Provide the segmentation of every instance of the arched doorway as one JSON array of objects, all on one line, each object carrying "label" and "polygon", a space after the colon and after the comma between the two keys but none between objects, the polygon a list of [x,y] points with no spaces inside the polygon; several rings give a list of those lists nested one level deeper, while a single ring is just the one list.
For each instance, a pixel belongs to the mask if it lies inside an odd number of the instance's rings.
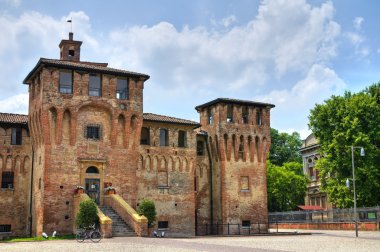
[{"label": "arched doorway", "polygon": [[86,191],[90,198],[94,199],[94,201],[98,204],[100,204],[100,181],[99,170],[97,167],[93,166],[89,166],[86,170],[85,187]]}]

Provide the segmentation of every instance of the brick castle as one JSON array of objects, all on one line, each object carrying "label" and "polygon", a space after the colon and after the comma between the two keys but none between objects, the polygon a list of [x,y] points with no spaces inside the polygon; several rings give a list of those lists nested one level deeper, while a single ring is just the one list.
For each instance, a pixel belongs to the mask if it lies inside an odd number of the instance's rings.
[{"label": "brick castle", "polygon": [[[73,233],[75,229],[75,218],[79,202],[89,197],[95,200],[98,205],[102,231],[109,237],[115,234],[115,226],[102,207],[111,208],[126,222],[137,235],[147,235],[146,222],[134,212],[143,199],[153,200],[156,206],[157,218],[155,229],[165,230],[169,236],[191,236],[207,232],[217,232],[215,224],[239,224],[239,229],[232,232],[240,232],[242,228],[267,230],[266,159],[270,144],[270,110],[275,105],[258,102],[220,98],[195,107],[200,115],[200,123],[182,119],[143,112],[143,89],[149,75],[107,67],[107,63],[84,62],[80,60],[81,41],[75,41],[71,32],[68,40],[60,41],[60,60],[41,58],[23,81],[29,88],[29,116],[0,113],[0,233],[12,236],[39,235],[56,231],[61,234]],[[80,186],[84,187],[86,193],[80,194]]]}]

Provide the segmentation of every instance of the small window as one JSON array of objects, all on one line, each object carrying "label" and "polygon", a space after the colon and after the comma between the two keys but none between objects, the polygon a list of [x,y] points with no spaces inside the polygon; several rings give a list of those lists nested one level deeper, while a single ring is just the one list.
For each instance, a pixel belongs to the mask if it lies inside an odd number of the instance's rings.
[{"label": "small window", "polygon": [[178,133],[178,147],[187,147],[186,131],[184,131],[180,130]]},{"label": "small window", "polygon": [[242,135],[240,138],[240,142],[238,151],[238,155],[239,159],[243,159],[244,147],[244,139]]},{"label": "small window", "polygon": [[314,172],[314,168],[313,167],[309,167],[309,175],[311,180],[315,180]]},{"label": "small window", "polygon": [[87,126],[86,134],[86,138],[89,139],[100,139],[100,126]]},{"label": "small window", "polygon": [[69,55],[70,57],[74,57],[75,53],[75,51],[73,50],[69,50]]},{"label": "small window", "polygon": [[9,232],[11,232],[11,225],[0,225],[0,233]]},{"label": "small window", "polygon": [[249,191],[249,177],[247,176],[241,176],[240,181],[241,179],[240,183],[241,191]]},{"label": "small window", "polygon": [[167,229],[168,227],[168,221],[158,221],[158,229]]},{"label": "small window", "polygon": [[100,75],[96,74],[90,74],[89,77],[89,96],[101,96],[101,79]]},{"label": "small window", "polygon": [[248,108],[247,106],[243,106],[242,111],[242,120],[244,124],[248,124],[248,117],[249,115]]},{"label": "small window", "polygon": [[213,124],[213,114],[211,109],[210,108],[207,110],[208,124],[212,125],[210,124]]},{"label": "small window", "polygon": [[204,154],[204,141],[199,140],[198,142],[197,140],[197,155],[199,156],[203,156]]},{"label": "small window", "polygon": [[143,127],[142,127],[141,131],[140,144],[143,145],[150,145],[150,132],[149,128]]},{"label": "small window", "polygon": [[194,191],[197,192],[197,178],[195,175],[194,180]]},{"label": "small window", "polygon": [[166,129],[160,129],[160,146],[168,146],[169,144],[168,134],[168,130]]},{"label": "small window", "polygon": [[14,188],[14,172],[2,172],[2,179],[1,188],[10,188],[8,189]]},{"label": "small window", "polygon": [[243,220],[242,223],[242,227],[244,228],[248,228],[252,225],[251,224],[250,220]]},{"label": "small window", "polygon": [[256,117],[257,125],[262,125],[262,111],[260,110],[258,110],[256,114]]},{"label": "small window", "polygon": [[128,99],[128,83],[127,79],[117,79],[117,85],[116,98],[119,99]]},{"label": "small window", "polygon": [[97,168],[93,166],[89,167],[88,167],[86,171],[86,173],[98,174],[99,172]]},{"label": "small window", "polygon": [[71,94],[72,92],[72,71],[60,71],[59,87],[59,91],[60,93],[64,93]]},{"label": "small window", "polygon": [[228,123],[232,123],[233,121],[233,106],[230,104],[228,104],[227,107],[227,121]]},{"label": "small window", "polygon": [[19,128],[12,128],[11,143],[13,145],[21,145],[22,143],[22,128],[18,127]]}]

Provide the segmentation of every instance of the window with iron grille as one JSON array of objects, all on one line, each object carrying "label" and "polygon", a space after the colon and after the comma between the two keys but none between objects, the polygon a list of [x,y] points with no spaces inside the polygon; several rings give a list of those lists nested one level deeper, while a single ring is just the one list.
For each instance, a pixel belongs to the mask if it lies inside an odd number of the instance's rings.
[{"label": "window with iron grille", "polygon": [[128,80],[126,79],[119,79],[118,77],[117,82],[117,87],[116,98],[119,99],[128,99]]},{"label": "window with iron grille", "polygon": [[168,227],[168,221],[158,221],[158,229],[167,229]]},{"label": "window with iron grille", "polygon": [[96,74],[89,74],[89,96],[101,96],[101,79],[100,75]]},{"label": "window with iron grille", "polygon": [[59,91],[60,93],[64,93],[71,94],[72,92],[72,78],[73,76],[72,71],[66,70],[62,70],[61,72],[60,70],[59,87]]},{"label": "window with iron grille", "polygon": [[249,228],[251,224],[250,220],[243,220],[242,223],[242,227],[245,228]]},{"label": "window with iron grille", "polygon": [[22,143],[22,128],[18,127],[19,128],[12,128],[11,143],[13,145],[21,145]]},{"label": "window with iron grille", "polygon": [[86,128],[86,138],[88,139],[92,139],[99,140],[101,137],[101,129],[99,125],[88,125]]},{"label": "window with iron grille", "polygon": [[14,187],[14,172],[2,172],[1,188],[8,188],[10,189]]},{"label": "window with iron grille", "polygon": [[0,224],[0,233],[7,232],[11,232],[11,225],[6,225],[2,224],[1,226]]}]

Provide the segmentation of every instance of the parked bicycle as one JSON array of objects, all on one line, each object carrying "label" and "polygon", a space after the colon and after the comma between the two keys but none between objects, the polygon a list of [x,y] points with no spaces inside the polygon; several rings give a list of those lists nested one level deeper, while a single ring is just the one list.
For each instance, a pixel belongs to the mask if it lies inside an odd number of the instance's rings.
[{"label": "parked bicycle", "polygon": [[100,241],[102,237],[101,234],[98,229],[95,228],[95,224],[94,224],[90,226],[82,229],[78,229],[76,235],[76,239],[78,242],[82,242],[86,239],[91,239],[92,242],[98,242]]}]

